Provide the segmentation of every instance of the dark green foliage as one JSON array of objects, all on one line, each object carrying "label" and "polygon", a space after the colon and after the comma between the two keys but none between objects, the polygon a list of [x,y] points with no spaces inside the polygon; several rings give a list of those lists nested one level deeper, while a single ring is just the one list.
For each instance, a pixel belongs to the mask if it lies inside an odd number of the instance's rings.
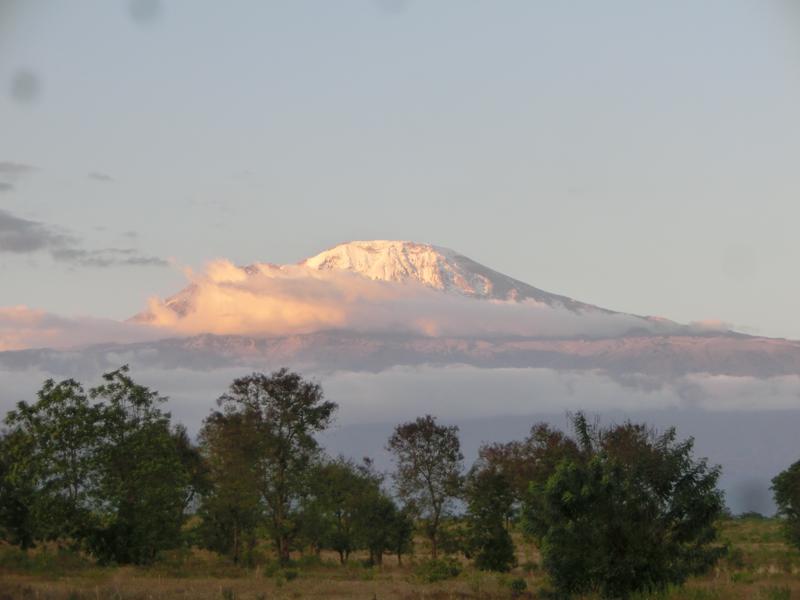
[{"label": "dark green foliage", "polygon": [[461,566],[455,559],[448,557],[449,558],[438,559],[434,558],[420,563],[415,569],[415,575],[421,580],[428,583],[433,583],[457,577],[461,572]]},{"label": "dark green foliage", "polygon": [[562,432],[554,429],[543,423],[537,423],[532,427],[528,436],[524,440],[501,443],[485,444],[479,450],[479,463],[500,473],[505,477],[511,490],[513,501],[506,516],[508,522],[511,519],[525,498],[531,481],[543,482],[552,474],[560,461],[565,458],[574,458],[578,456],[578,448],[575,442]]},{"label": "dark green foliage", "polygon": [[606,598],[626,598],[635,592],[659,591],[671,584],[682,584],[690,575],[702,573],[715,563],[724,551],[716,542],[714,522],[723,512],[723,497],[716,487],[720,470],[692,457],[693,440],[678,442],[673,428],[658,436],[645,426],[630,423],[604,430],[589,425],[581,413],[573,421],[580,457],[563,459],[546,482],[533,482],[524,509],[524,529],[539,540],[544,565],[557,592],[563,596],[595,592]]},{"label": "dark green foliage", "polygon": [[527,584],[525,580],[521,578],[516,578],[511,580],[509,584],[509,588],[511,592],[513,598],[517,598],[527,591]]},{"label": "dark green foliage", "polygon": [[41,537],[34,507],[37,500],[37,491],[35,487],[36,478],[31,464],[27,459],[31,454],[31,438],[19,430],[0,434],[0,538],[26,549],[34,545],[35,540]]},{"label": "dark green foliage", "polygon": [[413,540],[414,522],[410,511],[405,507],[400,510],[395,509],[394,513],[391,520],[391,527],[389,532],[387,549],[394,554],[398,559],[398,564],[402,564],[402,555],[411,553],[413,549]]},{"label": "dark green foliage", "polygon": [[258,464],[260,448],[257,425],[252,416],[246,413],[214,413],[205,420],[200,436],[200,443],[208,471],[209,488],[203,496],[199,511],[202,520],[198,533],[202,546],[230,556],[237,565],[245,555],[249,556],[256,543],[256,531],[263,518],[260,490],[258,484]]},{"label": "dark green foliage", "polygon": [[458,434],[458,427],[438,425],[434,417],[427,415],[397,426],[389,440],[387,449],[394,454],[396,469],[394,476],[397,493],[408,505],[415,507],[425,524],[425,532],[430,540],[434,559],[438,554],[439,530],[442,518],[448,514],[454,499],[460,494],[462,459]]},{"label": "dark green foliage", "polygon": [[266,527],[282,563],[288,563],[292,544],[299,532],[298,507],[308,485],[309,468],[319,456],[320,450],[314,435],[327,428],[337,407],[335,403],[323,400],[322,388],[317,384],[306,381],[298,374],[282,369],[268,376],[256,373],[233,381],[227,393],[218,399],[224,416],[239,415],[253,431],[254,446],[250,449],[256,459],[253,464],[255,483],[259,493]]},{"label": "dark green foliage", "polygon": [[177,546],[181,539],[180,532],[187,500],[191,495],[191,474],[185,466],[185,443],[182,433],[170,430],[170,415],[161,411],[158,405],[166,400],[157,393],[135,383],[128,375],[128,368],[123,368],[103,375],[105,383],[91,390],[92,397],[101,401],[97,406],[99,421],[97,433],[97,510],[99,522],[90,535],[89,543],[92,551],[101,561],[123,563],[151,563],[159,551]]},{"label": "dark green foliage", "polygon": [[57,383],[50,379],[43,384],[35,403],[18,402],[16,409],[7,414],[5,421],[12,433],[8,437],[9,450],[13,456],[8,463],[6,481],[9,489],[24,495],[28,517],[36,522],[36,530],[29,533],[40,539],[79,539],[86,535],[90,527],[93,484],[97,481],[97,467],[98,435],[100,416],[98,407],[92,405],[80,384],[71,379]]},{"label": "dark green foliage", "polygon": [[304,500],[300,518],[305,540],[316,550],[324,548],[336,551],[343,565],[354,550],[365,549],[370,553],[370,564],[382,564],[383,554],[388,551],[396,552],[399,557],[409,549],[413,525],[408,516],[400,512],[392,499],[385,495],[381,489],[382,477],[373,471],[371,462],[367,459],[361,466],[341,457],[337,460],[322,461],[315,467],[309,480],[308,495]]},{"label": "dark green foliage", "polygon": [[369,464],[362,466],[340,457],[336,460],[322,462],[315,467],[309,480],[310,495],[306,500],[303,512],[304,522],[308,537],[314,546],[331,549],[338,553],[342,564],[347,561],[351,552],[366,546],[367,524],[363,522],[370,504],[380,496],[380,478],[371,471]]},{"label": "dark green foliage", "polygon": [[513,543],[510,535],[505,526],[504,517],[510,511],[513,500],[512,490],[507,478],[495,468],[483,466],[479,464],[470,471],[465,489],[468,504],[467,515],[469,546],[479,569],[506,572],[514,565],[515,560]]},{"label": "dark green foliage", "polygon": [[775,477],[772,481],[772,489],[779,516],[784,517],[784,531],[787,542],[800,549],[800,460]]},{"label": "dark green foliage", "polygon": [[194,472],[200,470],[189,439],[182,430],[171,430],[169,414],[161,412],[157,405],[165,400],[148,389],[133,382],[125,367],[103,375],[105,383],[86,394],[79,383],[71,379],[60,382],[46,380],[34,404],[22,402],[5,417],[10,430],[2,439],[0,515],[5,537],[26,547],[38,539],[55,539],[86,547],[103,562],[138,563],[151,562],[159,551],[180,544],[180,531],[185,509],[192,495],[190,464]]}]

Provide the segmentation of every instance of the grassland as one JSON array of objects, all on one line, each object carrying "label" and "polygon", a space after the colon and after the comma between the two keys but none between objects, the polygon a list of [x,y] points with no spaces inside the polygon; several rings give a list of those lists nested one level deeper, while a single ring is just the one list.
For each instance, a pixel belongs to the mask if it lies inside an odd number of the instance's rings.
[{"label": "grassland", "polygon": [[[519,566],[509,574],[501,575],[477,571],[465,562],[459,576],[429,584],[420,575],[418,565],[427,558],[423,543],[419,541],[417,554],[400,564],[390,557],[381,568],[365,566],[362,555],[353,556],[347,566],[340,566],[334,555],[323,553],[321,557],[300,557],[289,569],[279,569],[267,556],[253,568],[238,567],[211,553],[200,550],[170,553],[149,567],[102,567],[75,553],[51,547],[41,548],[26,554],[13,547],[0,547],[0,600],[146,600],[198,599],[203,600],[319,599],[414,600],[537,598],[546,584],[546,576],[538,566],[538,554],[534,546],[516,537]],[[774,520],[752,518],[726,521],[720,524],[722,538],[730,547],[729,555],[711,572],[661,596],[665,600],[718,600],[737,599],[774,600],[800,599],[800,552],[787,547],[780,536],[780,523]],[[525,581],[528,591],[515,595],[510,582],[520,579]]]}]

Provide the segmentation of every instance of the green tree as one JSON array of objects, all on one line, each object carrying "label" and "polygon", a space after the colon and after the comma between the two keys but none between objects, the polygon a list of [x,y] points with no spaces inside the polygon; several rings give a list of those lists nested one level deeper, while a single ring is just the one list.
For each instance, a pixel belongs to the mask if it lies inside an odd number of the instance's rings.
[{"label": "green tree", "polygon": [[78,382],[72,379],[58,382],[48,378],[40,389],[35,403],[19,402],[15,409],[7,413],[5,423],[14,434],[7,441],[13,443],[14,461],[8,465],[9,485],[17,485],[17,491],[28,487],[27,509],[36,523],[37,536],[47,539],[69,540],[76,543],[84,537],[90,525],[94,486],[97,474],[95,457],[97,448],[99,414]]},{"label": "green tree", "polygon": [[352,552],[366,546],[364,534],[366,529],[361,525],[372,499],[379,494],[380,478],[372,472],[370,462],[363,465],[357,465],[350,460],[341,457],[335,460],[326,460],[316,465],[308,487],[310,494],[305,500],[304,516],[316,530],[317,541],[315,545],[335,550],[339,555],[340,563],[344,564]]},{"label": "green tree", "polygon": [[465,489],[467,502],[468,545],[475,558],[475,564],[479,569],[504,572],[509,571],[515,562],[514,547],[510,534],[504,525],[504,516],[509,513],[514,499],[511,486],[504,474],[495,468],[478,463],[470,472],[467,478]]},{"label": "green tree", "polygon": [[249,413],[226,413],[214,412],[204,422],[199,438],[207,470],[208,488],[202,496],[199,512],[201,519],[199,534],[202,543],[205,547],[230,556],[235,564],[241,562],[246,552],[251,552],[256,543],[257,528],[263,519],[258,466],[261,442],[256,419]]},{"label": "green tree", "polygon": [[41,537],[35,509],[38,499],[36,484],[36,475],[28,458],[33,452],[31,437],[19,431],[7,431],[0,434],[0,538],[23,549],[28,549]]},{"label": "green tree", "polygon": [[170,429],[170,415],[161,411],[159,405],[166,400],[156,392],[134,382],[128,374],[128,367],[103,374],[104,384],[90,390],[90,396],[98,401],[96,407],[99,417],[96,459],[97,471],[96,506],[99,522],[91,534],[90,548],[102,562],[147,563],[152,561],[159,551],[177,546],[181,540],[180,531],[191,486],[191,476],[183,462],[180,434]]},{"label": "green tree", "polygon": [[773,479],[771,488],[773,492],[779,515],[784,518],[784,532],[788,542],[800,549],[800,460],[782,472]]},{"label": "green tree", "polygon": [[319,456],[320,448],[314,436],[329,426],[338,405],[324,399],[320,385],[304,380],[299,374],[282,369],[268,376],[256,373],[233,381],[229,389],[218,401],[225,415],[240,414],[245,415],[256,431],[258,442],[256,449],[256,479],[267,522],[267,527],[281,562],[288,563],[292,543],[299,533],[298,508],[307,487],[308,469]]},{"label": "green tree", "polygon": [[425,531],[431,543],[433,558],[437,557],[441,522],[451,509],[454,501],[460,493],[461,483],[462,456],[458,434],[458,427],[439,425],[434,417],[427,415],[397,426],[389,440],[387,449],[394,454],[396,466],[394,477],[397,493],[406,503],[415,507],[425,522]]},{"label": "green tree", "polygon": [[407,506],[399,510],[393,502],[392,503],[395,507],[391,514],[390,525],[388,529],[387,549],[395,555],[398,560],[398,564],[402,565],[402,555],[411,554],[413,550],[413,542],[414,522],[412,512]]},{"label": "green tree", "polygon": [[677,441],[675,429],[670,429],[660,435],[643,425],[628,423],[608,429],[590,426],[581,413],[572,419],[580,456],[563,459],[545,482],[533,482],[523,510],[524,529],[539,541],[544,565],[557,592],[564,597],[586,593],[597,593],[606,598],[626,598],[636,592],[653,592],[685,580],[710,568],[723,553],[714,524],[724,509],[723,496],[716,486],[720,470],[692,457],[693,440]]},{"label": "green tree", "polygon": [[529,434],[524,440],[482,445],[479,451],[479,462],[486,468],[491,469],[505,478],[509,484],[513,500],[506,517],[507,524],[518,511],[527,495],[531,481],[544,482],[552,474],[560,461],[565,458],[575,458],[578,454],[578,448],[575,442],[562,432],[554,429],[544,423],[537,423],[532,426]]}]

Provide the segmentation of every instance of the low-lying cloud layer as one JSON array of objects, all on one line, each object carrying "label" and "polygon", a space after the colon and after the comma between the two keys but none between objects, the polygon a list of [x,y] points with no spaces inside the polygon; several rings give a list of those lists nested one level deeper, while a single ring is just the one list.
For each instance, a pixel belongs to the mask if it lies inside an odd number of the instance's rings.
[{"label": "low-lying cloud layer", "polygon": [[107,319],[98,319],[89,317],[67,318],[22,306],[0,307],[0,351],[20,350],[30,348],[62,348],[77,347],[92,344],[122,341],[131,342],[155,339],[160,333],[144,327]]},{"label": "low-lying cloud layer", "polygon": [[262,264],[242,269],[223,259],[209,264],[203,274],[187,273],[191,283],[188,288],[168,301],[151,300],[147,312],[140,317],[154,326],[185,334],[277,335],[298,334],[331,329],[345,329],[359,332],[420,334],[433,337],[460,336],[615,337],[635,331],[676,332],[681,328],[668,321],[647,320],[630,315],[593,311],[576,312],[565,308],[556,308],[531,300],[519,301],[478,300],[455,294],[445,294],[420,284],[376,281],[344,271],[321,271],[300,265],[277,266]]}]

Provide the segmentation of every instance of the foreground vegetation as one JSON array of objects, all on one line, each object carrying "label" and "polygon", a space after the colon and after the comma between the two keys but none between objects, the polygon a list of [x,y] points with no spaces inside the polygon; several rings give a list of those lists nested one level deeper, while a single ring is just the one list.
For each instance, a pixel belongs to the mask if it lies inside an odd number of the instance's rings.
[{"label": "foreground vegetation", "polygon": [[[429,568],[430,548],[423,538],[416,539],[418,551],[401,565],[388,556],[381,567],[367,565],[367,552],[357,552],[346,566],[340,566],[337,553],[326,551],[319,557],[293,554],[291,564],[281,568],[268,547],[252,567],[235,566],[231,560],[215,553],[198,549],[163,553],[154,564],[146,566],[100,566],[85,556],[66,550],[58,551],[54,545],[43,545],[26,553],[8,545],[0,547],[0,599],[83,600],[167,600],[192,598],[214,600],[245,600],[306,598],[399,600],[537,598],[549,587],[548,577],[540,565],[540,555],[535,545],[525,542],[517,531],[514,536],[518,566],[508,573],[501,574],[482,571],[462,559],[458,574],[443,580],[430,582],[438,574]],[[785,600],[800,597],[800,552],[785,544],[780,520],[752,518],[722,520],[719,524],[721,542],[729,544],[730,552],[707,575],[690,579],[684,587],[651,597],[667,600],[721,600],[732,599]],[[524,581],[526,589],[515,592],[513,587],[518,580]]]},{"label": "foreground vegetation", "polygon": [[257,373],[235,380],[202,427],[197,444],[158,407],[166,399],[133,381],[125,367],[104,375],[104,383],[86,392],[78,381],[46,381],[33,404],[21,402],[6,417],[0,444],[0,591],[22,597],[223,597],[397,597],[523,597],[632,599],[734,597],[742,583],[761,598],[791,598],[791,586],[779,578],[796,574],[794,555],[781,540],[796,545],[800,470],[796,464],[773,480],[781,521],[725,518],[723,494],[716,488],[721,469],[693,456],[693,439],[680,440],[673,428],[660,433],[643,424],[627,423],[605,427],[573,414],[571,434],[537,423],[524,440],[483,445],[472,468],[465,472],[457,427],[440,424],[429,415],[398,425],[386,443],[396,465],[390,479],[367,460],[327,457],[314,436],[331,424],[337,405],[324,399],[321,386],[283,368],[269,376]]}]

